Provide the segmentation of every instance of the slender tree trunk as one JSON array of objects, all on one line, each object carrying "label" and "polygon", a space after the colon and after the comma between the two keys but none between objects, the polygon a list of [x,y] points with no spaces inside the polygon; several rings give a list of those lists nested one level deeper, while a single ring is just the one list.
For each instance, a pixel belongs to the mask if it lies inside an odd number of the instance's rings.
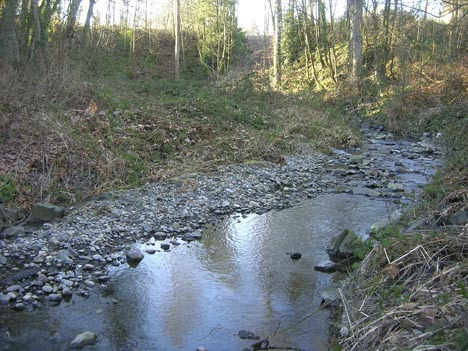
[{"label": "slender tree trunk", "polygon": [[29,60],[32,61],[35,55],[37,47],[39,46],[40,42],[41,28],[40,24],[40,20],[38,8],[38,0],[31,0],[31,4],[30,4],[33,23],[33,35],[29,48]]},{"label": "slender tree trunk", "polygon": [[96,2],[96,0],[89,0],[89,5],[85,23],[82,36],[82,46],[85,50],[86,49],[88,45],[90,33],[91,19],[92,19],[94,6]]},{"label": "slender tree trunk", "polygon": [[362,0],[348,0],[348,9],[350,16],[351,35],[350,42],[352,57],[350,57],[351,72],[351,76],[355,79],[359,78],[361,74],[362,66],[362,4]]},{"label": "slender tree trunk", "polygon": [[0,25],[0,55],[15,64],[15,65],[19,63],[19,44],[16,26],[15,25],[15,18],[18,5],[17,0],[6,0],[3,10],[1,14]]},{"label": "slender tree trunk", "polygon": [[332,0],[329,0],[330,21],[331,41],[332,61],[332,68],[331,66],[332,74],[332,78],[336,84],[337,81],[336,79],[337,73],[337,61],[335,44],[335,23],[334,14],[332,8]]},{"label": "slender tree trunk", "polygon": [[[68,13],[67,18],[65,29],[65,37],[64,35],[65,43],[65,49],[71,41],[74,35],[75,26],[77,18],[79,8],[81,1],[82,0],[71,0]],[[33,0],[36,1],[38,0]]]},{"label": "slender tree trunk", "polygon": [[29,12],[30,5],[29,4],[29,0],[22,0],[21,4],[21,8],[19,30],[19,49],[20,55],[19,55],[21,62],[28,57],[29,43],[29,39],[30,35],[31,27]]},{"label": "slender tree trunk", "polygon": [[181,35],[180,14],[180,0],[175,0],[175,16],[174,14],[175,22],[175,80],[179,80],[180,78],[180,57],[181,39]]},{"label": "slender tree trunk", "polygon": [[282,11],[281,0],[275,0],[275,29],[274,52],[274,84],[278,86],[281,82],[281,44],[282,22]]}]

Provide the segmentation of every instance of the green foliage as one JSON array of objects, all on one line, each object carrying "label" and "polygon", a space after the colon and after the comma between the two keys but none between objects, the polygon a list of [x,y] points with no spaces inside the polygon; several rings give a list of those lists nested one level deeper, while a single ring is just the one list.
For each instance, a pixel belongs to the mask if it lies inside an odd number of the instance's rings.
[{"label": "green foliage", "polygon": [[382,246],[386,248],[390,246],[394,240],[400,240],[403,238],[403,234],[400,231],[399,227],[395,225],[389,225],[381,229],[377,230],[374,234],[373,232],[372,238],[380,242]]},{"label": "green foliage", "polygon": [[296,15],[296,10],[292,5],[287,11],[284,17],[283,23],[282,44],[281,42],[282,50],[282,55],[284,60],[286,64],[290,64],[296,62],[303,53],[303,47],[301,27],[301,15],[299,14]]},{"label": "green foliage", "polygon": [[195,0],[195,17],[194,26],[197,34],[198,42],[198,49],[200,62],[209,69],[212,75],[219,75],[228,70],[234,56],[234,50],[238,44],[235,40],[242,40],[242,36],[238,34],[237,19],[235,13],[235,0],[223,0],[215,2],[204,0]]},{"label": "green foliage", "polygon": [[17,184],[16,180],[11,176],[9,175],[0,175],[0,199],[5,203],[10,203],[14,201],[16,196],[16,192]]},{"label": "green foliage", "polygon": [[370,251],[372,249],[373,245],[371,241],[369,240],[363,240],[359,237],[352,243],[353,251],[353,257],[359,259],[359,260],[363,260]]}]

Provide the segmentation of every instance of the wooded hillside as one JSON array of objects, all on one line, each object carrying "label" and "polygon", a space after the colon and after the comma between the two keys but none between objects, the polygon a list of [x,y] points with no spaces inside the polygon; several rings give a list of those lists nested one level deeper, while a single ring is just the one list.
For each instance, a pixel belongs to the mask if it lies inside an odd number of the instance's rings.
[{"label": "wooded hillside", "polygon": [[[335,16],[335,9],[342,3],[301,0],[265,1],[267,12],[265,24],[271,24],[273,36],[267,30],[250,39],[237,25],[236,0],[184,0],[153,3],[149,1],[3,0],[0,5],[0,119],[2,152],[0,165],[2,201],[30,202],[52,197],[60,201],[73,201],[108,187],[140,184],[161,177],[171,168],[167,162],[199,164],[200,160],[228,163],[292,150],[298,142],[306,141],[322,149],[332,145],[352,145],[358,142],[356,127],[362,120],[383,124],[389,129],[408,135],[425,131],[436,133],[448,128],[460,132],[466,124],[468,2],[462,0],[437,2],[373,1],[349,0],[344,16]],[[443,140],[452,149],[465,140],[461,137]]]}]

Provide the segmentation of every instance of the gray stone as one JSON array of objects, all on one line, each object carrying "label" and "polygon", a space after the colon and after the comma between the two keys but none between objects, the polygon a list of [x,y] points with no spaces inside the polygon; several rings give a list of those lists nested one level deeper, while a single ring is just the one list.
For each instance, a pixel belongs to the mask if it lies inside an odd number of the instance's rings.
[{"label": "gray stone", "polygon": [[47,299],[48,301],[59,302],[62,300],[62,296],[59,294],[53,293],[49,295],[48,294]]},{"label": "gray stone", "polygon": [[97,340],[97,336],[94,332],[86,331],[76,336],[72,342],[70,343],[70,347],[73,349],[82,349],[84,346],[89,345],[93,345],[95,344]]},{"label": "gray stone", "polygon": [[11,285],[13,286],[9,286],[6,290],[7,293],[10,292],[20,291],[22,289],[20,285]]},{"label": "gray stone", "polygon": [[99,254],[96,254],[92,256],[92,258],[94,261],[105,262],[105,260],[103,256]]},{"label": "gray stone", "polygon": [[295,260],[299,260],[302,256],[302,254],[300,253],[288,253],[288,255],[289,255],[291,259]]},{"label": "gray stone", "polygon": [[339,297],[340,297],[338,289],[335,287],[330,286],[324,288],[319,291],[320,294],[322,299],[321,304],[321,306],[323,306],[326,308],[334,308],[339,306]]},{"label": "gray stone", "polygon": [[63,207],[54,205],[47,203],[35,203],[32,208],[30,215],[27,221],[30,223],[44,223],[52,221],[64,217],[65,210]]},{"label": "gray stone", "polygon": [[87,287],[92,288],[96,285],[95,284],[93,281],[89,280],[85,280],[84,283]]},{"label": "gray stone", "polygon": [[72,297],[73,293],[72,290],[66,287],[65,286],[62,290],[62,296],[66,299]]},{"label": "gray stone", "polygon": [[69,264],[73,264],[73,255],[67,250],[60,250],[57,254],[57,258],[61,260],[62,263]]},{"label": "gray stone", "polygon": [[143,223],[145,224],[142,224],[142,228],[143,232],[147,233],[151,233],[154,232],[154,229],[152,225],[147,223]]},{"label": "gray stone", "polygon": [[403,192],[404,191],[404,187],[403,184],[392,182],[388,184],[387,183],[387,188],[391,189],[391,190],[399,192]]},{"label": "gray stone", "polygon": [[201,240],[203,235],[203,234],[202,230],[196,230],[196,231],[186,234],[181,237],[182,239],[183,240],[188,242],[196,240]]},{"label": "gray stone", "polygon": [[145,252],[152,255],[153,254],[157,251],[154,249],[149,248],[151,249],[146,249]]},{"label": "gray stone", "polygon": [[316,270],[322,272],[328,273],[332,273],[337,271],[338,265],[335,263],[329,260],[325,260],[327,261],[322,261],[313,268]]},{"label": "gray stone", "polygon": [[104,276],[100,276],[99,275],[98,280],[100,283],[106,282],[110,280],[110,276],[106,275],[102,275]]},{"label": "gray stone", "polygon": [[255,335],[254,333],[246,330],[240,330],[238,333],[239,338],[244,339],[256,340],[260,339],[260,337]]},{"label": "gray stone", "polygon": [[338,193],[352,193],[352,188],[348,186],[344,185],[339,185],[333,189],[335,190],[334,191]]},{"label": "gray stone", "polygon": [[327,250],[327,252],[331,260],[335,262],[339,261],[343,259],[349,258],[353,256],[354,247],[356,242],[360,238],[353,232],[346,229],[338,235],[333,237]]},{"label": "gray stone", "polygon": [[167,234],[163,232],[159,231],[154,233],[154,238],[157,240],[163,240],[167,238]]},{"label": "gray stone", "polygon": [[12,295],[12,293],[7,293],[9,294],[0,294],[0,304],[5,305],[9,303],[9,302],[15,298],[13,298],[14,296],[16,299],[16,295]]},{"label": "gray stone", "polygon": [[368,157],[362,154],[354,154],[356,155],[352,155],[349,160],[351,162],[349,163],[358,164],[362,164],[367,158]]},{"label": "gray stone", "polygon": [[0,256],[0,263],[1,265],[5,265],[7,263],[7,259],[1,255]]},{"label": "gray stone", "polygon": [[380,197],[382,194],[379,192],[375,190],[371,189],[367,189],[365,193],[366,196],[371,197]]},{"label": "gray stone", "polygon": [[3,236],[6,238],[13,238],[24,235],[25,234],[25,230],[23,226],[15,226],[5,229],[3,232]]},{"label": "gray stone", "polygon": [[144,254],[139,249],[135,248],[126,252],[126,258],[128,262],[136,263],[141,261],[144,257]]},{"label": "gray stone", "polygon": [[96,268],[95,267],[94,265],[88,263],[89,264],[85,264],[83,267],[83,269],[88,271],[92,271]]},{"label": "gray stone", "polygon": [[17,303],[13,308],[14,310],[18,311],[22,311],[26,308],[25,307],[24,303]]},{"label": "gray stone", "polygon": [[160,246],[162,250],[166,251],[170,249],[170,244],[165,243],[161,243],[161,244]]},{"label": "gray stone", "polygon": [[45,293],[49,294],[53,292],[53,287],[49,285],[45,285],[42,287],[42,291]]},{"label": "gray stone", "polygon": [[449,218],[448,224],[461,226],[466,224],[468,221],[468,210],[459,210]]}]

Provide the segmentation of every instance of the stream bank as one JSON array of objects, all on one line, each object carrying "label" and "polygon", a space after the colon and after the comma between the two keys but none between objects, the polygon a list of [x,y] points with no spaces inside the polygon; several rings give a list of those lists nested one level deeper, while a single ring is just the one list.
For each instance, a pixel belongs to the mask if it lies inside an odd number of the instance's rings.
[{"label": "stream bank", "polygon": [[[303,155],[286,157],[284,165],[265,163],[225,167],[214,174],[204,175],[197,174],[181,177],[170,182],[147,185],[138,190],[109,194],[72,211],[64,220],[37,228],[25,228],[25,233],[1,242],[2,301],[6,306],[1,318],[2,335],[0,340],[10,349],[19,349],[22,340],[32,340],[18,335],[27,327],[23,324],[35,315],[40,316],[37,321],[37,330],[46,333],[38,326],[45,322],[44,311],[57,320],[59,334],[49,330],[54,339],[47,346],[60,349],[68,345],[72,334],[66,326],[73,324],[74,317],[67,323],[62,315],[69,308],[81,319],[84,315],[72,306],[79,306],[85,314],[97,316],[98,306],[118,305],[136,298],[144,304],[146,297],[130,289],[130,297],[114,299],[112,290],[129,284],[127,280],[119,281],[119,276],[131,275],[136,283],[142,279],[136,272],[141,268],[143,276],[150,277],[154,267],[146,270],[152,263],[164,268],[176,267],[189,272],[188,276],[177,274],[190,281],[194,261],[185,262],[181,257],[190,257],[200,245],[204,247],[206,241],[230,237],[225,230],[214,234],[206,226],[210,224],[223,228],[224,223],[247,223],[270,218],[269,223],[280,217],[282,223],[293,223],[310,215],[312,205],[301,205],[299,213],[280,211],[311,199],[312,203],[320,194],[338,195],[343,199],[342,208],[334,217],[338,218],[362,204],[368,221],[365,226],[384,218],[401,204],[409,202],[427,180],[435,167],[434,146],[428,143],[398,142],[385,132],[374,130],[368,136],[366,145],[360,150],[349,152],[335,149],[333,155]],[[276,267],[272,262],[280,262],[286,257],[286,243],[292,242],[307,230],[307,225],[276,245],[264,256],[274,260],[268,263],[261,261],[247,263],[249,267]],[[95,349],[104,349],[112,345],[112,338],[106,337],[106,326],[98,325],[100,318],[87,318],[83,324],[101,331]],[[125,251],[136,244],[145,254],[145,258],[134,271],[126,264]],[[325,218],[324,223],[330,232],[309,242],[320,251],[325,249],[324,245],[340,226],[354,227],[352,220],[333,228]],[[297,308],[313,304],[315,285],[304,290],[302,284],[306,281],[317,282],[321,280],[303,278],[295,280],[302,297],[310,294],[311,301],[300,301]],[[124,339],[123,349],[136,342],[142,349],[151,345],[140,345],[136,336],[124,338],[130,331],[120,326],[115,334]],[[258,226],[253,226],[247,233],[246,247],[253,249]],[[310,265],[297,270],[299,276],[311,270],[314,263],[305,257],[297,263]],[[231,262],[241,261],[242,249],[234,245]],[[229,255],[222,255],[210,267],[222,266]],[[255,274],[249,272],[253,280],[242,289],[247,291],[255,286]],[[300,240],[290,250],[310,251],[307,246],[301,247]],[[275,307],[288,315],[289,303]],[[271,244],[281,233],[259,241]],[[380,215],[368,215],[373,207],[380,208]],[[276,226],[268,225],[262,232],[271,234]],[[275,329],[269,324],[269,330],[255,331],[263,336]],[[203,292],[218,289],[215,285],[202,287]],[[178,305],[183,310],[189,311],[191,307],[179,301]],[[324,206],[320,204],[312,219],[317,218]],[[286,316],[280,314],[271,320],[281,322]],[[213,296],[198,293],[204,302]],[[284,213],[296,219],[291,221],[280,216]],[[275,287],[282,285],[271,280],[268,285]],[[125,313],[114,315],[120,321]],[[272,280],[273,270],[265,276]],[[201,243],[191,241],[202,236]],[[152,312],[162,311],[164,306],[160,306]],[[165,335],[167,331],[162,330],[155,335]],[[340,208],[333,201],[330,208]],[[212,328],[216,330],[217,324],[210,321]],[[139,290],[144,291],[149,287],[142,285]],[[180,252],[185,252],[179,259],[175,259]],[[244,242],[237,237],[232,242]],[[294,312],[290,322],[298,317]],[[218,252],[213,248],[211,258]],[[107,313],[115,314],[118,308]],[[184,344],[176,349],[186,349]]]}]

